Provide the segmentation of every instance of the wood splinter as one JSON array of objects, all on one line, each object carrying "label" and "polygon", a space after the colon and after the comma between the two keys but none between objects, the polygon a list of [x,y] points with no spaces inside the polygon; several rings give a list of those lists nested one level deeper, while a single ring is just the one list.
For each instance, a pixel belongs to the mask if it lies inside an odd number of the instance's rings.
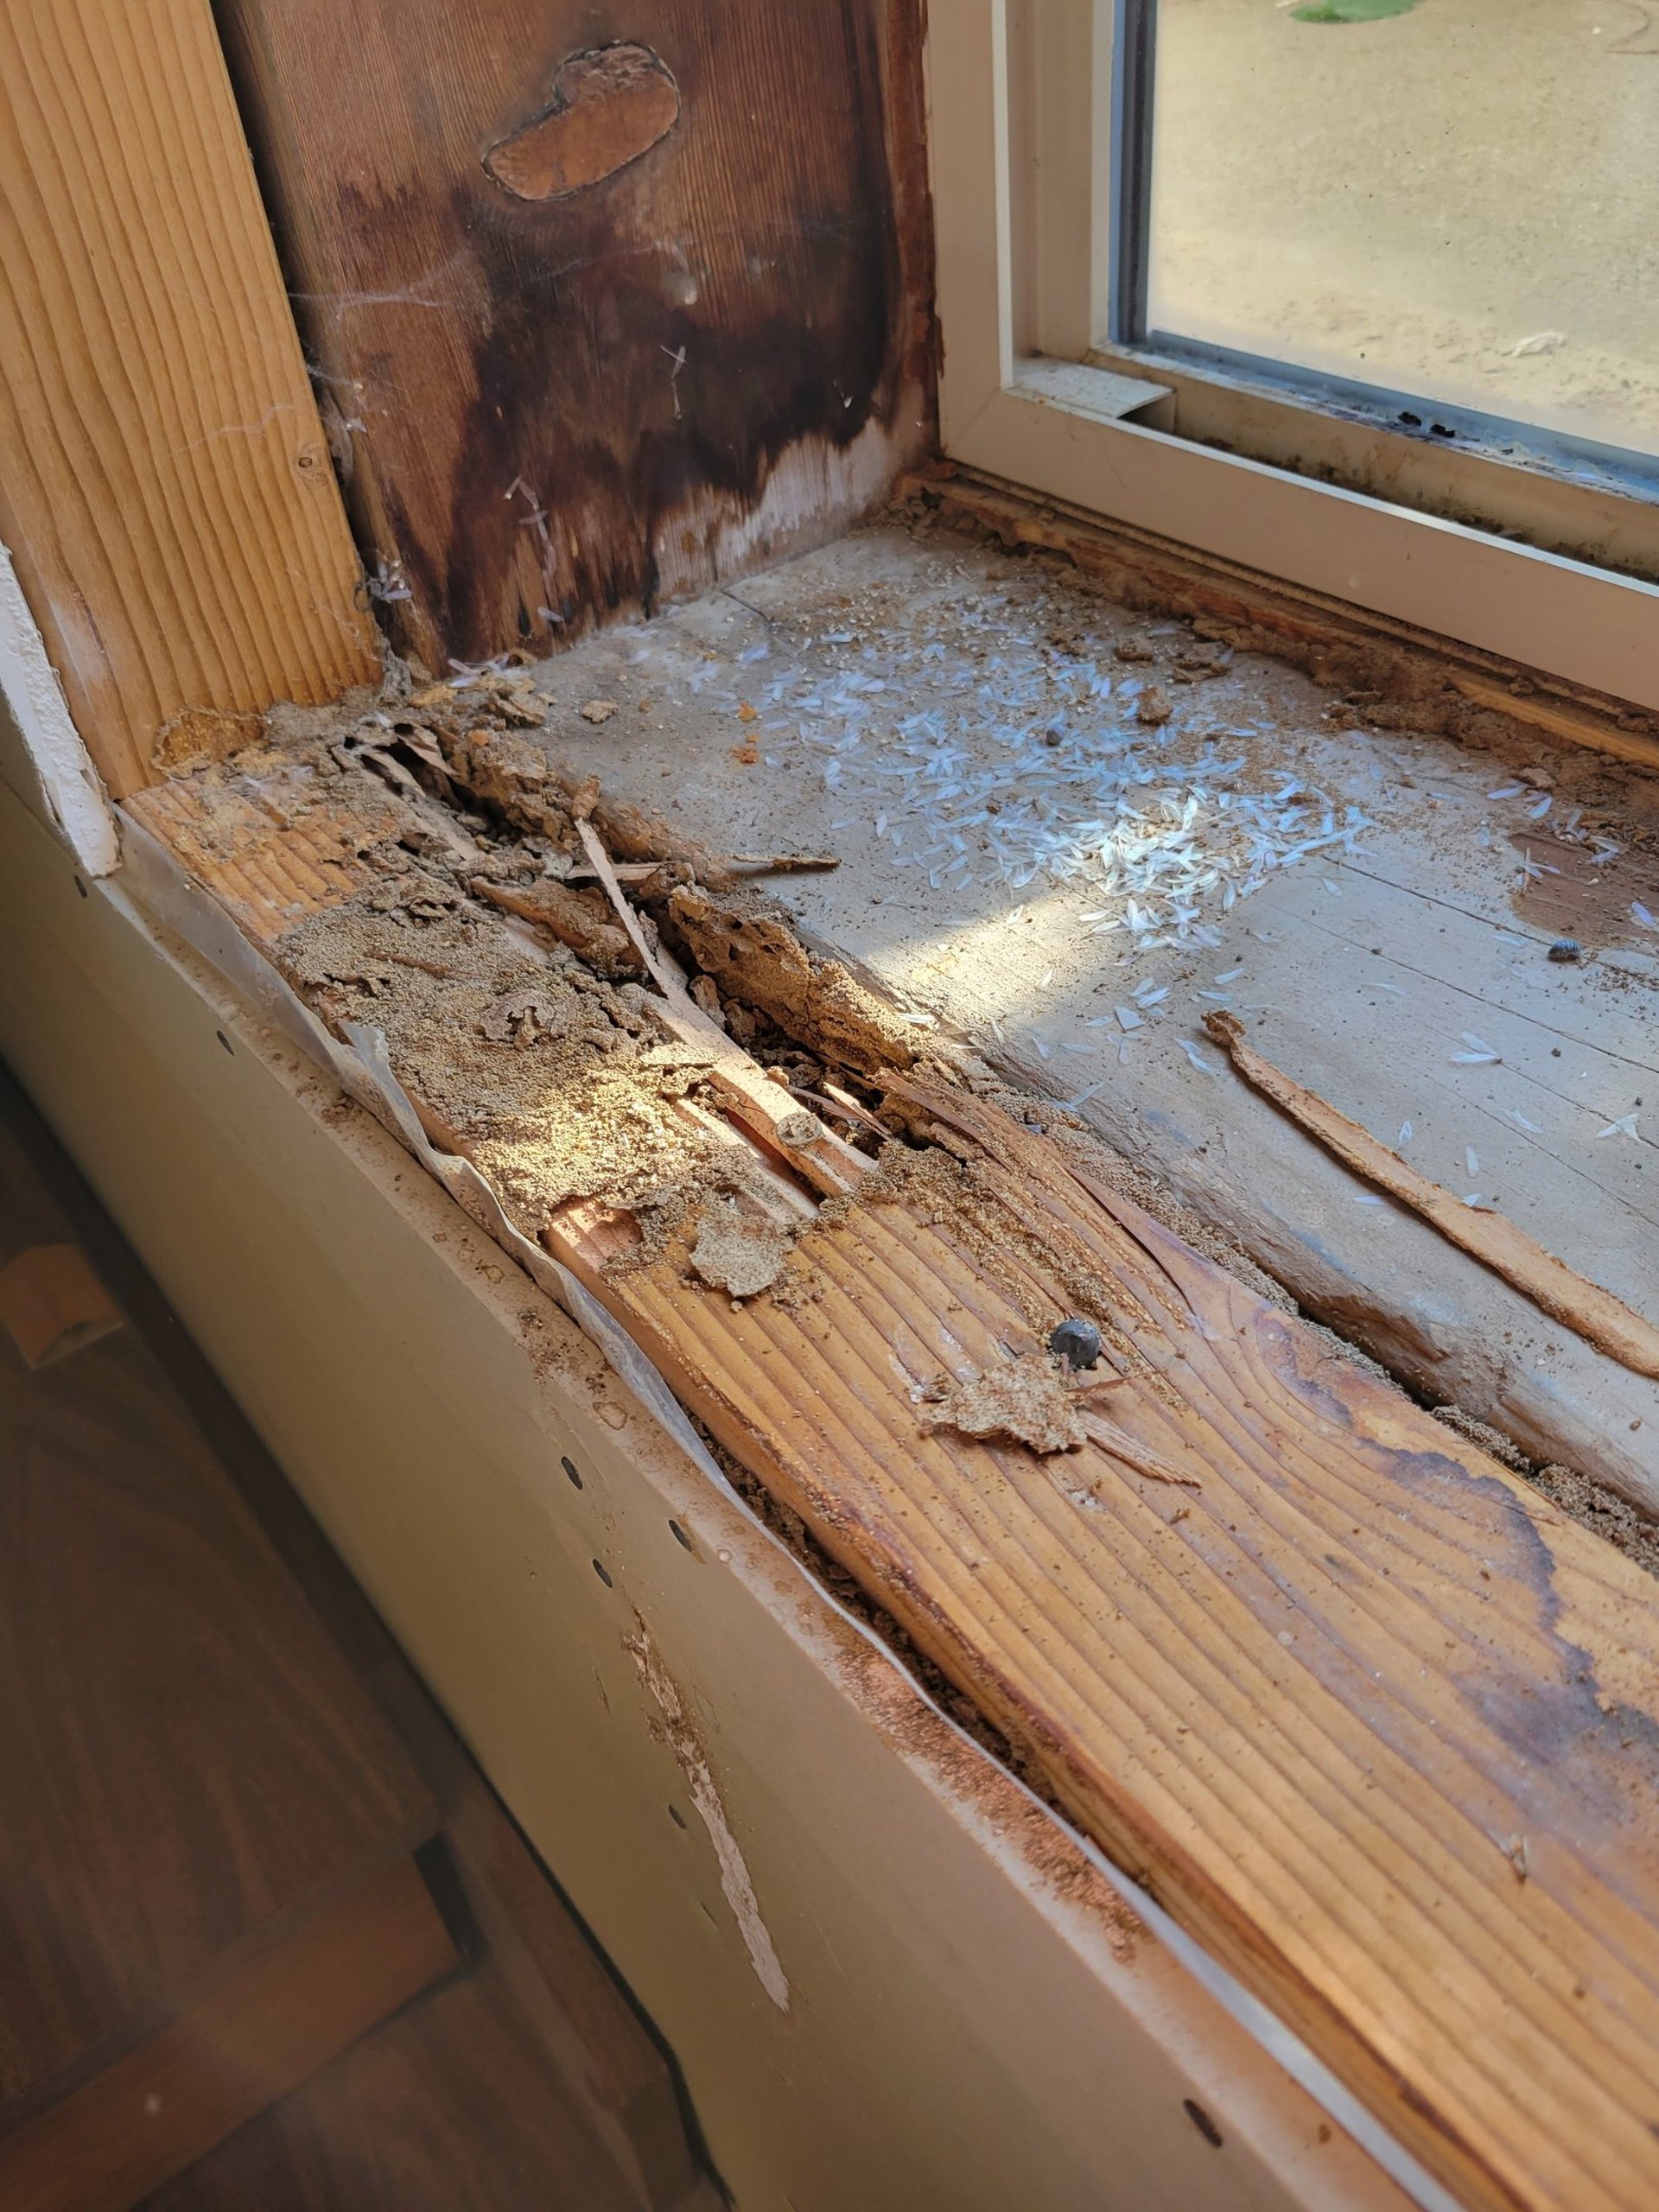
[{"label": "wood splinter", "polygon": [[1236,1017],[1217,1009],[1205,1015],[1207,1032],[1227,1051],[1237,1072],[1315,1137],[1344,1164],[1425,1218],[1445,1237],[1491,1268],[1552,1318],[1636,1373],[1659,1379],[1659,1329],[1606,1290],[1589,1281],[1508,1220],[1489,1209],[1471,1206],[1423,1175],[1351,1119],[1281,1071],[1247,1044]]},{"label": "wood splinter", "polygon": [[[842,866],[839,855],[797,854],[770,855],[737,855],[720,857],[712,863],[715,869],[722,876],[833,870]],[[696,872],[690,863],[678,855],[666,855],[661,861],[621,861],[613,864],[617,880],[625,885],[643,886],[668,869],[681,868]],[[571,868],[564,881],[598,880],[599,871],[591,866]]]},{"label": "wood splinter", "polygon": [[598,918],[586,899],[550,879],[525,887],[509,887],[477,876],[469,885],[474,894],[546,930],[556,939],[586,959],[601,976],[612,980],[620,976],[637,977],[647,971],[628,936],[621,929]]},{"label": "wood splinter", "polygon": [[1145,1478],[1163,1484],[1194,1490],[1202,1489],[1201,1478],[1185,1473],[1091,1410],[1083,1410],[1078,1417],[1088,1437],[1105,1452]]},{"label": "wood splinter", "polygon": [[776,1156],[802,1174],[820,1196],[840,1196],[854,1188],[869,1169],[870,1161],[799,1108],[779,1113],[778,1089],[691,996],[677,966],[648,945],[638,917],[620,887],[612,857],[586,814],[576,819],[577,832],[588,861],[624,930],[664,998],[660,1016],[680,1041],[707,1046],[712,1055],[710,1078],[733,1116]]}]

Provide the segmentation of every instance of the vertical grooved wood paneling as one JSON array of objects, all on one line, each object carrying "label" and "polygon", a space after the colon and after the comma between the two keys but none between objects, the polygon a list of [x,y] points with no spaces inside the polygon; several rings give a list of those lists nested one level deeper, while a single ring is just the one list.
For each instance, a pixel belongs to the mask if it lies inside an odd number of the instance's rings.
[{"label": "vertical grooved wood paneling", "polygon": [[372,625],[359,606],[357,563],[207,0],[7,0],[0,8],[0,527],[89,751],[118,796],[151,781],[157,735],[184,714],[246,714],[284,697],[320,702],[378,672]]}]

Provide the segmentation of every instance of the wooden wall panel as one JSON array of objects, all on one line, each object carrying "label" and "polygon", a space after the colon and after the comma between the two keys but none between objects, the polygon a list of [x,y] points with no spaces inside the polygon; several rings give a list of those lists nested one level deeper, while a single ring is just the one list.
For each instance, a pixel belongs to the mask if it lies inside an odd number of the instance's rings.
[{"label": "wooden wall panel", "polygon": [[0,0],[0,528],[88,749],[118,796],[150,781],[158,739],[188,753],[246,728],[219,720],[290,697],[318,702],[379,673],[372,627],[359,607],[357,564],[207,0]]},{"label": "wooden wall panel", "polygon": [[931,439],[931,285],[917,0],[219,0],[221,25],[363,544],[383,566],[395,633],[435,664],[569,635],[592,616],[683,590],[838,528]]}]

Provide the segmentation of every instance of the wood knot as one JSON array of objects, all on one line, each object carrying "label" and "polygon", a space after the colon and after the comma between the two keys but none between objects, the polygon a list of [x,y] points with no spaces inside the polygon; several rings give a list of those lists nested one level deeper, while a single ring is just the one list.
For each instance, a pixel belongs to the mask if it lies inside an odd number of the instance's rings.
[{"label": "wood knot", "polygon": [[482,164],[493,180],[517,198],[532,202],[556,200],[589,188],[641,157],[666,136],[678,120],[681,96],[675,79],[659,56],[644,44],[624,42],[579,52],[561,62],[553,77],[550,99],[540,111],[487,149]]}]

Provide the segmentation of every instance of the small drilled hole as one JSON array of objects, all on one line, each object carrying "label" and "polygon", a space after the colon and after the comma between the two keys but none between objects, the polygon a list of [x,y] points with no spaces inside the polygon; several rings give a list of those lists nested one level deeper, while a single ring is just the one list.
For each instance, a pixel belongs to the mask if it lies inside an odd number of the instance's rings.
[{"label": "small drilled hole", "polygon": [[562,1456],[560,1463],[572,1485],[580,1490],[584,1487],[582,1477],[569,1456]]},{"label": "small drilled hole", "polygon": [[215,1031],[218,1040],[226,1052],[233,1055],[233,1047],[230,1040],[222,1031]]},{"label": "small drilled hole", "polygon": [[613,1577],[601,1560],[595,1558],[591,1561],[595,1573],[607,1587],[613,1587]]},{"label": "small drilled hole", "polygon": [[1222,2147],[1224,2141],[1223,2134],[1211,2117],[1203,2107],[1192,2099],[1184,2100],[1184,2109],[1196,2128],[1211,2145],[1217,2148]]},{"label": "small drilled hole", "polygon": [[689,1552],[695,1552],[695,1548],[692,1540],[677,1520],[671,1519],[669,1524],[671,1531],[679,1544]]},{"label": "small drilled hole", "polygon": [[667,1808],[669,1816],[682,1831],[687,1830],[688,1825],[684,1818],[677,1807],[671,1803]]},{"label": "small drilled hole", "polygon": [[73,877],[75,887],[79,894],[84,899],[89,896],[87,887],[77,873]]}]

